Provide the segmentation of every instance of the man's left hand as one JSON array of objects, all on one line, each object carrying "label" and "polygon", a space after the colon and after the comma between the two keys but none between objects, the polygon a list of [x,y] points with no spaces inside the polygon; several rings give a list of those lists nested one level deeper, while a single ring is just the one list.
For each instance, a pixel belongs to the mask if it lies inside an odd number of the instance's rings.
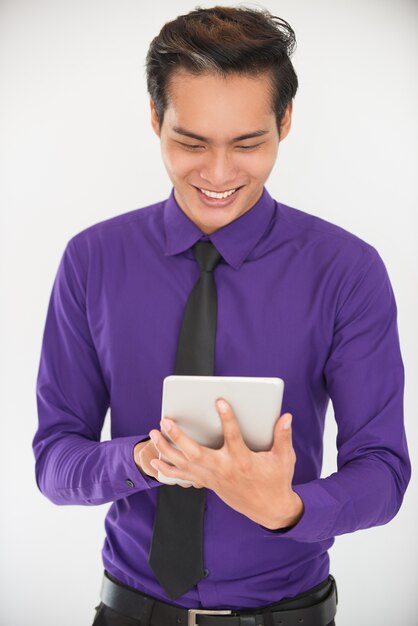
[{"label": "man's left hand", "polygon": [[303,502],[297,493],[293,491],[292,486],[296,456],[292,443],[291,413],[284,413],[275,424],[273,445],[269,451],[254,452],[248,448],[243,439],[237,419],[230,405],[224,401],[227,410],[223,412],[218,399],[216,406],[221,419],[225,444],[219,449],[213,449],[201,445],[185,434],[174,421],[166,418],[160,422],[166,434],[178,448],[174,448],[158,430],[151,430],[150,434],[158,450],[174,467],[161,460],[155,459],[150,464],[167,476],[190,481],[195,488],[207,488],[212,490],[228,505],[257,523],[271,530],[292,526],[297,523],[303,514],[304,508]]}]

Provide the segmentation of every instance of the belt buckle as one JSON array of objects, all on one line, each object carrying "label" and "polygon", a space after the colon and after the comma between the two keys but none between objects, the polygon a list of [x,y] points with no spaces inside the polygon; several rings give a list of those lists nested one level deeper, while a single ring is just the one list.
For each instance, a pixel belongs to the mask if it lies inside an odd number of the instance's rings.
[{"label": "belt buckle", "polygon": [[206,614],[227,615],[231,615],[233,610],[208,610],[192,609],[188,609],[188,626],[198,626],[196,619],[196,614]]}]

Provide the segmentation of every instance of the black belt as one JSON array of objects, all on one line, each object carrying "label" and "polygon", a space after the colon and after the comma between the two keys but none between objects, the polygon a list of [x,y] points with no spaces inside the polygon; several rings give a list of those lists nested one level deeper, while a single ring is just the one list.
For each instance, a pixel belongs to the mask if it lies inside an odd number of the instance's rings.
[{"label": "black belt", "polygon": [[[126,616],[139,620],[142,626],[148,626],[151,616],[154,623],[169,626],[299,626],[327,626],[335,618],[338,600],[335,578],[330,574],[326,582],[299,596],[281,601],[285,607],[281,610],[277,603],[251,609],[232,610],[186,609],[169,604],[142,593],[116,580],[105,569],[100,596],[103,604]],[[302,603],[303,596],[308,599],[311,605],[300,608],[286,609],[286,605],[290,605],[298,599]]]}]

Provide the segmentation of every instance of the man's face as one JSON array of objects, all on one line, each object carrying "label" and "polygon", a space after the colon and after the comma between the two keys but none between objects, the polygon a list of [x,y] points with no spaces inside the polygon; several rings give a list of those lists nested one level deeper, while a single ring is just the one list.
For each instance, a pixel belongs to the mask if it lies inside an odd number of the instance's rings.
[{"label": "man's face", "polygon": [[[269,176],[277,157],[279,142],[275,116],[269,107],[268,75],[264,74],[254,79],[235,75],[224,79],[210,73],[195,77],[181,69],[171,78],[171,101],[165,112],[161,130],[151,98],[151,120],[154,131],[159,136],[163,161],[174,188],[174,196],[181,209],[205,234],[210,234],[233,221],[252,208],[261,196],[264,184]],[[199,189],[215,192],[228,191],[242,187],[229,198],[225,206],[210,206]],[[281,125],[280,141],[284,138],[290,130],[291,118],[291,105],[289,105]],[[268,132],[257,137],[235,140],[239,136],[263,130]],[[203,138],[198,139],[180,134],[175,128],[186,130]]]}]

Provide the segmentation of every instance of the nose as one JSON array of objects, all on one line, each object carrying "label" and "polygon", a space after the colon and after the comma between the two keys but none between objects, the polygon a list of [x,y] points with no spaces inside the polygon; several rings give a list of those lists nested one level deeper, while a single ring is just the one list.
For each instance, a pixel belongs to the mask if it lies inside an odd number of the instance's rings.
[{"label": "nose", "polygon": [[205,162],[200,171],[200,176],[202,181],[207,181],[208,186],[215,189],[224,190],[232,189],[234,183],[232,182],[238,180],[237,169],[230,154],[225,151],[218,151],[206,156]]}]

